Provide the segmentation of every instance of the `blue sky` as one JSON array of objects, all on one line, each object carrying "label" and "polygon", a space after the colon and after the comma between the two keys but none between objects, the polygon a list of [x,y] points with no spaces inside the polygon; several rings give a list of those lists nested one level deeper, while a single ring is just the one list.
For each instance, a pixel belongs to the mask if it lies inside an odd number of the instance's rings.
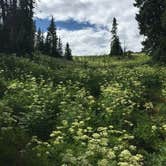
[{"label": "blue sky", "polygon": [[[91,24],[88,22],[78,22],[72,19],[67,19],[69,20],[61,21],[56,21],[57,30],[58,29],[65,29],[71,31],[73,31],[87,28],[91,28],[95,29],[96,27],[96,25],[95,24]],[[50,23],[50,19],[46,18],[42,19],[38,18],[35,18],[36,26],[37,24],[37,30],[40,27],[44,32],[48,30],[47,29]]]},{"label": "blue sky", "polygon": [[37,27],[41,27],[42,31],[46,31],[47,27],[48,27],[51,16],[55,18],[58,31],[58,35],[62,38],[63,43],[69,42],[72,48],[74,55],[96,55],[105,54],[109,53],[110,49],[111,36],[110,31],[112,26],[112,22],[113,16],[117,18],[119,25],[118,33],[120,37],[122,45],[125,42],[128,50],[140,51],[142,47],[141,42],[143,37],[139,35],[138,24],[135,19],[135,15],[139,9],[134,8],[133,4],[133,0],[123,0],[119,1],[115,0],[72,0],[73,1],[65,0],[40,0],[38,4],[35,12],[35,16]]}]

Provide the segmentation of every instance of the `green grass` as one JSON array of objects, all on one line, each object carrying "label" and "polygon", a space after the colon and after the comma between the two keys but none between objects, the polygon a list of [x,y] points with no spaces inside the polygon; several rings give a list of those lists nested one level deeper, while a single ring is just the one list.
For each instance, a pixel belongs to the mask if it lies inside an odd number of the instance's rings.
[{"label": "green grass", "polygon": [[119,59],[119,58],[105,56],[95,57],[75,57],[73,62],[69,62],[61,59],[57,59],[42,55],[35,55],[32,60],[25,58],[4,55],[0,55],[0,155],[0,165],[5,166],[16,166],[20,165],[29,166],[34,166],[38,165],[43,166],[59,166],[64,165],[79,166],[97,166],[124,166],[128,165],[133,166],[165,166],[166,160],[166,93],[166,67],[153,64],[150,57],[143,54],[135,54],[131,56]]}]

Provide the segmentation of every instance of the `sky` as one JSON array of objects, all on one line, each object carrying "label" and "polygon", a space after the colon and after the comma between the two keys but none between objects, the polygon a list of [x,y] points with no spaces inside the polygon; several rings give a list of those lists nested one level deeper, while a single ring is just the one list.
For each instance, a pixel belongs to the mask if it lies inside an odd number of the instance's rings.
[{"label": "sky", "polygon": [[135,16],[138,11],[138,9],[133,6],[133,0],[40,0],[37,5],[35,13],[35,20],[36,18],[37,27],[41,27],[44,32],[46,32],[51,16],[54,16],[56,23],[58,36],[60,36],[63,43],[69,42],[73,53],[73,55],[95,55],[108,54],[110,51],[111,34],[112,22],[113,18],[116,17],[118,22],[118,34],[120,38],[122,46],[123,48],[124,42],[128,50],[136,51],[140,51],[142,47],[141,42],[143,37],[139,35],[138,23],[135,19]]}]

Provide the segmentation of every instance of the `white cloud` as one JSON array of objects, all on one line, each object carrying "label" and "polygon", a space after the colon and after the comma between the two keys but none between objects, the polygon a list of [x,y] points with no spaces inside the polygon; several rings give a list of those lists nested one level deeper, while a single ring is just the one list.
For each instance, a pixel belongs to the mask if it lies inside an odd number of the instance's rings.
[{"label": "white cloud", "polygon": [[70,42],[70,45],[74,55],[97,55],[107,53],[109,52],[109,40],[110,42],[108,31],[104,30],[100,30],[96,31],[92,28],[88,28],[86,29],[74,31],[62,30],[57,31],[59,32],[57,33],[61,36],[63,43]]},{"label": "white cloud", "polygon": [[[133,0],[85,0],[40,0],[40,3],[38,5],[38,9],[36,12],[37,17],[41,18],[45,18],[49,17],[53,15],[57,21],[63,21],[67,20],[71,18],[79,22],[83,22],[87,21],[98,26],[102,25],[111,30],[112,21],[113,17],[117,17],[119,24],[119,33],[122,43],[125,41],[128,48],[135,51],[139,51],[141,48],[141,37],[139,36],[139,32],[137,23],[135,19],[135,14],[137,11],[137,9],[133,7]],[[81,55],[92,54],[100,54],[109,52],[110,38],[110,33],[104,29],[98,28],[97,31],[91,28],[80,30],[75,31],[59,30],[59,34],[62,36],[64,41],[69,41],[71,44],[73,50],[73,54]]]}]

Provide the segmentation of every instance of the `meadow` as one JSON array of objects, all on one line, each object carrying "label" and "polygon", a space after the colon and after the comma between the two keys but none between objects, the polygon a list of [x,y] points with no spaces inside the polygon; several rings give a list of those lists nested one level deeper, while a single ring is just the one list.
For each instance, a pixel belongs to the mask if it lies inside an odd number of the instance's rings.
[{"label": "meadow", "polygon": [[90,57],[75,57],[72,62],[41,55],[35,55],[31,61],[25,57],[6,56],[2,54],[0,57],[0,165],[3,166],[70,166],[166,166],[166,160],[166,67],[163,65],[153,64],[149,56],[142,54],[136,54],[123,58],[110,57],[106,56]]}]

